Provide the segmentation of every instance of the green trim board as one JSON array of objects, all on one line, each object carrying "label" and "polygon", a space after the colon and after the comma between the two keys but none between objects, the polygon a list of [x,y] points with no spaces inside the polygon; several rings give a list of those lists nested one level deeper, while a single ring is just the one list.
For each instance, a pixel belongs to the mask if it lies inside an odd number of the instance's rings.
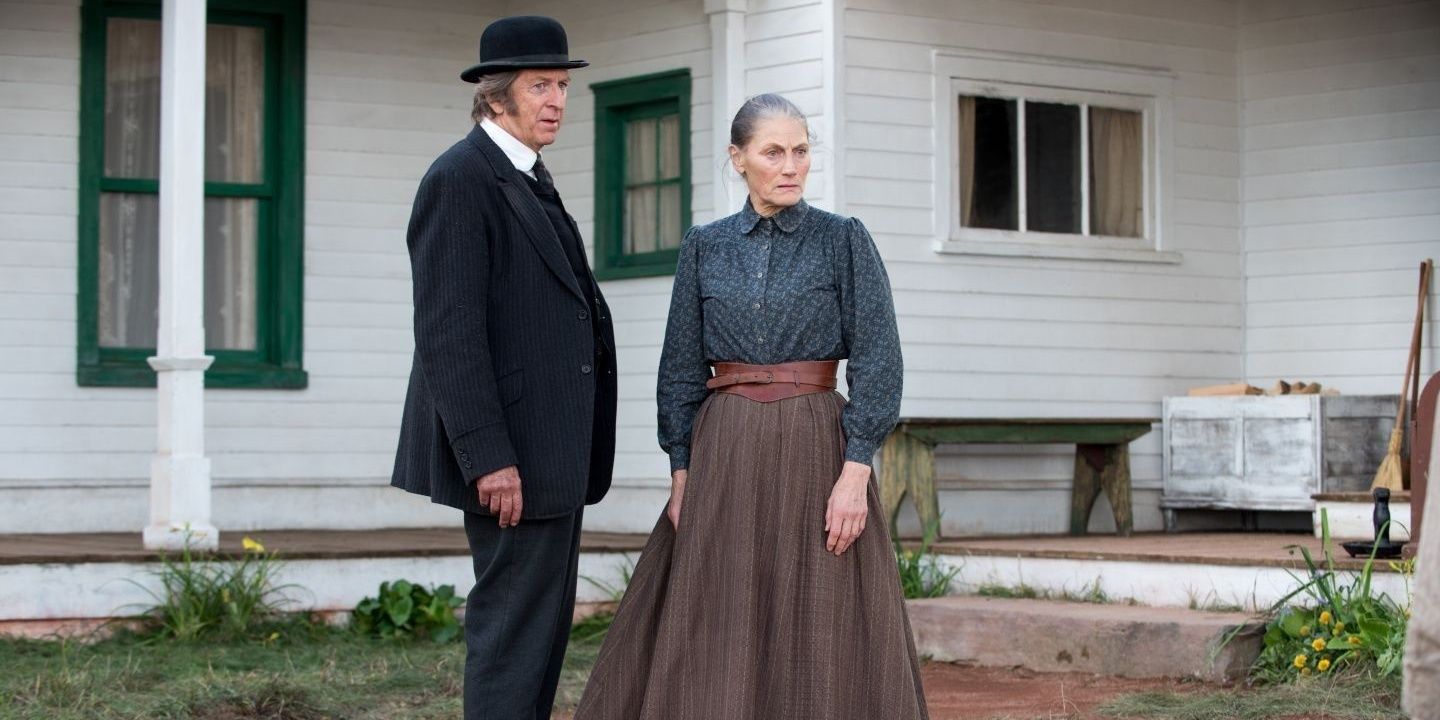
[{"label": "green trim board", "polygon": [[[679,252],[677,247],[639,253],[626,253],[624,247],[626,190],[637,187],[679,186],[680,208],[675,227],[664,227],[660,217],[662,203],[657,202],[656,224],[661,237],[673,236],[676,241],[691,224],[691,171],[690,140],[691,78],[688,68],[591,84],[595,106],[595,276],[601,280],[673,275]],[[656,152],[656,180],[640,183],[627,183],[626,171],[628,158],[627,123],[671,116],[678,118],[679,176],[667,177],[658,169],[660,153]]]},{"label": "green trim board", "polygon": [[[264,109],[262,139],[262,177],[255,183],[205,182],[205,198],[254,198],[257,207],[256,334],[252,350],[207,350],[216,360],[206,374],[206,386],[228,388],[304,388],[309,380],[303,368],[303,161],[306,6],[304,0],[209,0],[210,23],[258,27],[265,33]],[[145,359],[154,354],[153,348],[101,347],[99,340],[99,211],[101,194],[107,192],[157,194],[160,185],[156,179],[104,176],[105,111],[107,23],[111,17],[159,19],[161,6],[157,0],[86,0],[82,3],[77,318],[77,383],[83,386],[154,386],[156,376]]]}]

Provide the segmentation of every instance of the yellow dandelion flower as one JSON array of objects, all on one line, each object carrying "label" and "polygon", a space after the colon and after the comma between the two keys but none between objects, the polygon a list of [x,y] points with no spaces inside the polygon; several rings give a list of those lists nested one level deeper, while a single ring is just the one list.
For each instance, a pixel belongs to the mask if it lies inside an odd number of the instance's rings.
[{"label": "yellow dandelion flower", "polygon": [[1326,672],[1331,666],[1331,661],[1328,659],[1321,659],[1317,665],[1317,669],[1321,672]]},{"label": "yellow dandelion flower", "polygon": [[1333,619],[1331,614],[1328,610],[1322,612],[1319,619],[1320,624],[1325,625],[1329,625]]},{"label": "yellow dandelion flower", "polygon": [[1307,656],[1303,653],[1295,656],[1293,663],[1296,668],[1304,668],[1307,663]]},{"label": "yellow dandelion flower", "polygon": [[1362,644],[1362,640],[1360,636],[1351,634],[1353,635],[1348,636],[1348,641],[1350,645],[1354,646],[1358,646]]},{"label": "yellow dandelion flower", "polygon": [[1307,636],[1311,634],[1311,626],[1305,625],[1300,628],[1300,634],[1303,636]]},{"label": "yellow dandelion flower", "polygon": [[259,542],[247,536],[242,539],[242,547],[246,552],[265,553],[265,547]]},{"label": "yellow dandelion flower", "polygon": [[1326,641],[1322,639],[1318,638],[1311,643],[1311,647],[1316,651],[1321,651],[1325,649],[1326,645]]},{"label": "yellow dandelion flower", "polygon": [[1345,628],[1345,623],[1341,622],[1336,622],[1333,631],[1337,636],[1343,632]]}]

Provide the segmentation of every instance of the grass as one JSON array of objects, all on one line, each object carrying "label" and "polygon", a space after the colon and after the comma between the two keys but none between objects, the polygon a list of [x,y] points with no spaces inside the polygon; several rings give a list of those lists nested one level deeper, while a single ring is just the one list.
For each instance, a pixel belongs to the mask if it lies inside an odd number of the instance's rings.
[{"label": "grass", "polygon": [[1407,717],[1400,709],[1401,683],[1399,677],[1377,678],[1352,673],[1324,677],[1291,684],[1267,686],[1243,691],[1176,693],[1166,692],[1150,692],[1124,696],[1102,706],[1099,711],[1106,716],[1163,720],[1210,720],[1217,718],[1240,720],[1260,720],[1266,718],[1325,718],[1329,720],[1403,720]]},{"label": "grass", "polygon": [[1114,602],[1122,602],[1129,605],[1139,604],[1133,599],[1120,601],[1110,598],[1101,586],[1098,577],[1093,584],[1085,585],[1078,591],[1064,590],[1058,593],[1039,589],[1024,583],[1013,586],[990,583],[980,585],[976,590],[976,594],[985,597],[1019,599],[1038,599],[1097,604],[1108,604]]},{"label": "grass", "polygon": [[[121,635],[101,642],[0,640],[0,718],[7,720],[175,719],[226,720],[316,720],[328,718],[409,720],[458,717],[460,711],[464,644],[373,640],[342,631],[293,622],[275,631],[279,636],[269,641],[189,642]],[[574,707],[599,650],[599,640],[575,640],[567,657],[556,706]]]}]

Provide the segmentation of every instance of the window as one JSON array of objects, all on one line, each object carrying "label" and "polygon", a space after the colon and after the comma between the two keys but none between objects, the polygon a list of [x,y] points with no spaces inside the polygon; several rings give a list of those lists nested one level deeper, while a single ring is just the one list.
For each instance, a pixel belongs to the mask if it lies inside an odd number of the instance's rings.
[{"label": "window", "polygon": [[960,221],[961,227],[1138,238],[1144,225],[1142,111],[1077,104],[1045,102],[1014,98],[962,95],[958,96]]},{"label": "window", "polygon": [[936,127],[949,129],[938,134],[937,162],[949,165],[936,174],[937,251],[948,253],[1174,263],[1180,255],[1162,250],[1169,157],[1171,79],[1168,73],[1152,69],[993,53],[954,55],[936,53],[935,62],[937,102]]},{"label": "window", "polygon": [[596,132],[595,149],[596,216],[595,233],[596,276],[601,280],[673,274],[683,233],[690,226],[690,78],[688,70],[684,70],[594,84]]},{"label": "window", "polygon": [[[204,316],[207,352],[216,357],[205,378],[211,387],[305,387],[307,377],[301,367],[303,55],[304,20],[302,0],[211,1],[206,40],[204,238]],[[150,386],[156,379],[145,359],[155,353],[159,278],[158,259],[160,72],[160,6],[158,2],[89,0],[83,7],[77,380],[83,385]]]}]

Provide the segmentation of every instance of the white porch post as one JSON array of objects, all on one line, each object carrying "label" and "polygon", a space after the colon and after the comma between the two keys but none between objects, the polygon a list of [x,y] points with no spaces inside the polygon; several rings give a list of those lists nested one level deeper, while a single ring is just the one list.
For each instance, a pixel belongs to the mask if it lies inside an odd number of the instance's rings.
[{"label": "white porch post", "polygon": [[162,11],[159,237],[159,324],[156,356],[148,360],[157,373],[158,423],[157,449],[151,467],[150,522],[143,534],[144,546],[150,549],[217,548],[218,532],[211,522],[211,489],[210,462],[204,453],[204,372],[214,359],[204,354],[203,301],[204,98],[206,53],[206,0],[165,0]]},{"label": "white porch post", "polygon": [[734,115],[745,98],[745,22],[746,0],[705,0],[704,8],[709,18],[711,43],[713,148],[717,153],[716,158],[724,161],[720,175],[713,184],[714,217],[718,219],[737,212],[740,197],[732,198],[730,191],[735,176],[728,165],[729,128]]}]

